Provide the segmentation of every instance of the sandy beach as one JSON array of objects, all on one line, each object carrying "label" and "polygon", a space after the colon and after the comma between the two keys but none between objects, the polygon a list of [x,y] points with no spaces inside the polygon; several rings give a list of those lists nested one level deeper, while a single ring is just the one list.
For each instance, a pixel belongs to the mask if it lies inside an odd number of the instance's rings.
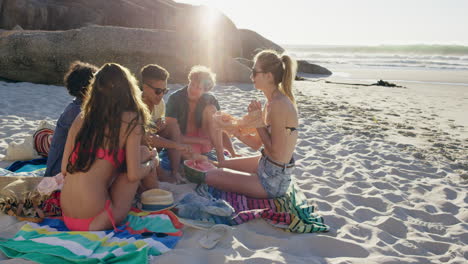
[{"label": "sandy beach", "polygon": [[[330,227],[330,232],[317,234],[292,234],[273,227],[262,220],[255,220],[233,227],[232,236],[225,239],[212,250],[203,249],[198,242],[204,231],[188,227],[183,228],[184,236],[174,249],[152,260],[152,263],[465,263],[468,259],[468,114],[468,90],[466,86],[451,87],[405,83],[405,88],[329,84],[323,79],[312,79],[295,83],[296,97],[300,116],[299,137],[295,155],[297,168],[294,176],[298,185]],[[9,142],[21,142],[25,136],[31,135],[41,120],[55,121],[71,99],[63,86],[0,82],[0,158],[4,158]],[[242,116],[250,99],[264,98],[248,84],[222,84],[213,89],[223,110],[233,115]],[[23,224],[6,215],[0,215],[0,237],[12,237]],[[176,197],[193,189],[193,184],[177,185],[163,183],[160,187],[173,191]],[[235,146],[239,154],[249,155],[255,152],[236,140]],[[18,263],[18,259],[8,260],[0,254],[0,263]],[[1,160],[0,166],[5,167],[12,162]],[[171,89],[181,88],[179,84],[170,84]]]}]

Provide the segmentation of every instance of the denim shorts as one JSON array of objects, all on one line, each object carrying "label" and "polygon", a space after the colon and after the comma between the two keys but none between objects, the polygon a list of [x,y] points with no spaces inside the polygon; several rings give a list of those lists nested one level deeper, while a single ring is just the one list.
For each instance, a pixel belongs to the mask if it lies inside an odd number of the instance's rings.
[{"label": "denim shorts", "polygon": [[279,197],[285,195],[290,185],[291,181],[291,176],[295,168],[294,163],[294,159],[291,159],[289,164],[280,163],[272,160],[268,157],[263,154],[258,166],[257,174],[263,187],[267,193],[270,198],[274,198]]}]

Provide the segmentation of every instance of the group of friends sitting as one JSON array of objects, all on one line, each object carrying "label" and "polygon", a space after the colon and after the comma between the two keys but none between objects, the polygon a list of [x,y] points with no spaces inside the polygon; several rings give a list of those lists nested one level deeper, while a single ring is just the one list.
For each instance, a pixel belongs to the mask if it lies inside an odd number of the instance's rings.
[{"label": "group of friends sitting", "polygon": [[[255,88],[263,92],[267,102],[264,106],[258,101],[254,100],[246,107],[248,112],[262,111],[263,126],[257,127],[255,133],[244,134],[239,131],[225,131],[216,125],[214,117],[220,106],[216,98],[210,91],[215,86],[215,75],[208,67],[194,65],[188,76],[188,85],[172,93],[165,103],[163,96],[168,93],[167,82],[170,76],[167,70],[155,63],[141,68],[141,86],[127,68],[115,63],[106,63],[100,68],[87,63],[77,62],[72,64],[64,79],[68,92],[76,98],[65,109],[58,120],[47,160],[46,176],[54,176],[60,173],[66,178],[61,193],[61,207],[65,223],[69,229],[79,231],[104,230],[114,227],[125,219],[137,194],[158,187],[159,181],[180,182],[185,180],[180,171],[182,160],[213,160],[214,169],[199,172],[198,181],[225,191],[236,192],[254,198],[272,198],[284,195],[290,185],[294,164],[293,154],[298,136],[298,120],[296,103],[292,91],[292,83],[295,76],[295,62],[287,55],[281,55],[274,51],[266,50],[255,55],[251,76]],[[232,136],[261,153],[250,157],[238,157],[231,142]]]}]

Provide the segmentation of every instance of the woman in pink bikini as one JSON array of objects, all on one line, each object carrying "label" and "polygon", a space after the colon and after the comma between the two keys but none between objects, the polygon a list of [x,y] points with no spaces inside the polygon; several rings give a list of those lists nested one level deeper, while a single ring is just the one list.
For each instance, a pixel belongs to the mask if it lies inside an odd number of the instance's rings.
[{"label": "woman in pink bikini", "polygon": [[150,119],[150,114],[143,101],[136,81],[128,69],[117,64],[107,63],[97,73],[85,97],[81,112],[72,124],[67,139],[61,166],[65,181],[61,196],[61,205],[66,226],[73,231],[92,231],[111,229],[124,220],[128,213],[140,183],[146,189],[157,187],[157,180],[155,170],[157,163],[155,154],[146,147],[140,145]]}]

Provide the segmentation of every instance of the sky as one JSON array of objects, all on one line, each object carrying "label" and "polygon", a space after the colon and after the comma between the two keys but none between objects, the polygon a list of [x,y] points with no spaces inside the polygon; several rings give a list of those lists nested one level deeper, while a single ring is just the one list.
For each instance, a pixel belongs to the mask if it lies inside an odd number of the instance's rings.
[{"label": "sky", "polygon": [[245,28],[253,30],[277,43],[284,44],[325,45],[378,45],[385,44],[396,45],[419,44],[468,45],[468,0],[290,0],[286,1],[274,0],[175,0],[179,2],[193,4],[202,4],[220,10],[232,20],[238,28]]}]

